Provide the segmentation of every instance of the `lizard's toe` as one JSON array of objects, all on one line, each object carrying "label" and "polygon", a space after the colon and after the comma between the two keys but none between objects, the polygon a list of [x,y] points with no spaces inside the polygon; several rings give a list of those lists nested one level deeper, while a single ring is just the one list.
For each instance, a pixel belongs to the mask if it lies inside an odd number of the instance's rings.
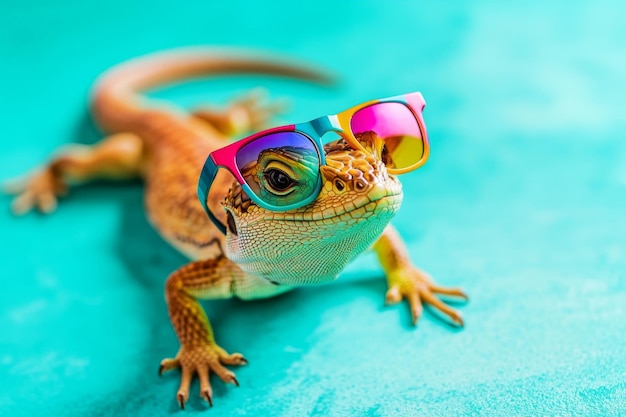
[{"label": "lizard's toe", "polygon": [[161,375],[165,372],[180,367],[180,363],[178,359],[174,358],[167,358],[162,360],[157,374]]}]

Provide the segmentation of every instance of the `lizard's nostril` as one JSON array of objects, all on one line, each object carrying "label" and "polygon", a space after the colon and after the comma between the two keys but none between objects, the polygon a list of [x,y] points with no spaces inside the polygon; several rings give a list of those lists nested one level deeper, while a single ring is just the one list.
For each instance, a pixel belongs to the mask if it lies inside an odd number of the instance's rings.
[{"label": "lizard's nostril", "polygon": [[345,189],[345,184],[339,179],[335,179],[334,181],[334,185],[337,190],[337,191],[341,192],[342,191]]},{"label": "lizard's nostril", "polygon": [[354,184],[355,190],[358,191],[364,191],[367,187],[367,183],[362,179],[357,179]]}]

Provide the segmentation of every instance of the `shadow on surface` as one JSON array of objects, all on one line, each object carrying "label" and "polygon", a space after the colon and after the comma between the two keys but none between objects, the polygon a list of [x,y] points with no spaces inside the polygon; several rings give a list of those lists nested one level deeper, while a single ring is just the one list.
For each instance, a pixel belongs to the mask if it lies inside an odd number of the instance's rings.
[{"label": "shadow on surface", "polygon": [[75,124],[73,137],[69,142],[90,145],[94,144],[100,140],[105,136],[96,124],[91,115],[88,111],[84,111]]}]

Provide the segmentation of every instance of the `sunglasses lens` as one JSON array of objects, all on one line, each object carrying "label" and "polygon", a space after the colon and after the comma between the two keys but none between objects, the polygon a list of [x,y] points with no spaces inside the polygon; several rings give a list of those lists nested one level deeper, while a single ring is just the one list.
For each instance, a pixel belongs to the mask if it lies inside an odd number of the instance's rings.
[{"label": "sunglasses lens", "polygon": [[302,134],[291,132],[279,132],[263,136],[249,143],[241,148],[236,155],[236,164],[247,184],[260,200],[274,206],[287,206],[305,202],[318,190],[320,160],[315,146],[311,140]]},{"label": "sunglasses lens", "polygon": [[403,169],[414,165],[420,161],[424,154],[424,140],[416,118],[409,108],[401,103],[392,102],[386,103],[377,103],[359,110],[353,115],[350,123],[353,134],[358,139],[369,133],[374,134],[385,142],[382,151],[382,158],[388,169]]}]

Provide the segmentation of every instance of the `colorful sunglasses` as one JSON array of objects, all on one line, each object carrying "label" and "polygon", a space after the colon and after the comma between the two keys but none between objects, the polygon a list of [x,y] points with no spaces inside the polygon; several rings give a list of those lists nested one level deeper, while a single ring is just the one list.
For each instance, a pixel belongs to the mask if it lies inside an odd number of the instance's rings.
[{"label": "colorful sunglasses", "polygon": [[375,134],[380,140],[381,147],[379,151],[389,174],[396,175],[415,170],[426,162],[430,153],[426,129],[422,114],[425,102],[420,92],[407,94],[365,102],[335,115],[324,116],[305,123],[278,127],[259,132],[210,153],[201,172],[198,188],[198,196],[207,214],[222,233],[226,233],[226,227],[217,218],[208,206],[207,201],[210,189],[219,169],[224,168],[230,172],[255,204],[269,211],[285,211],[300,208],[312,202],[318,195],[322,186],[320,167],[325,165],[324,145],[337,140],[336,135],[323,136],[329,132],[335,132],[354,149],[369,152],[358,139],[365,134]]}]

